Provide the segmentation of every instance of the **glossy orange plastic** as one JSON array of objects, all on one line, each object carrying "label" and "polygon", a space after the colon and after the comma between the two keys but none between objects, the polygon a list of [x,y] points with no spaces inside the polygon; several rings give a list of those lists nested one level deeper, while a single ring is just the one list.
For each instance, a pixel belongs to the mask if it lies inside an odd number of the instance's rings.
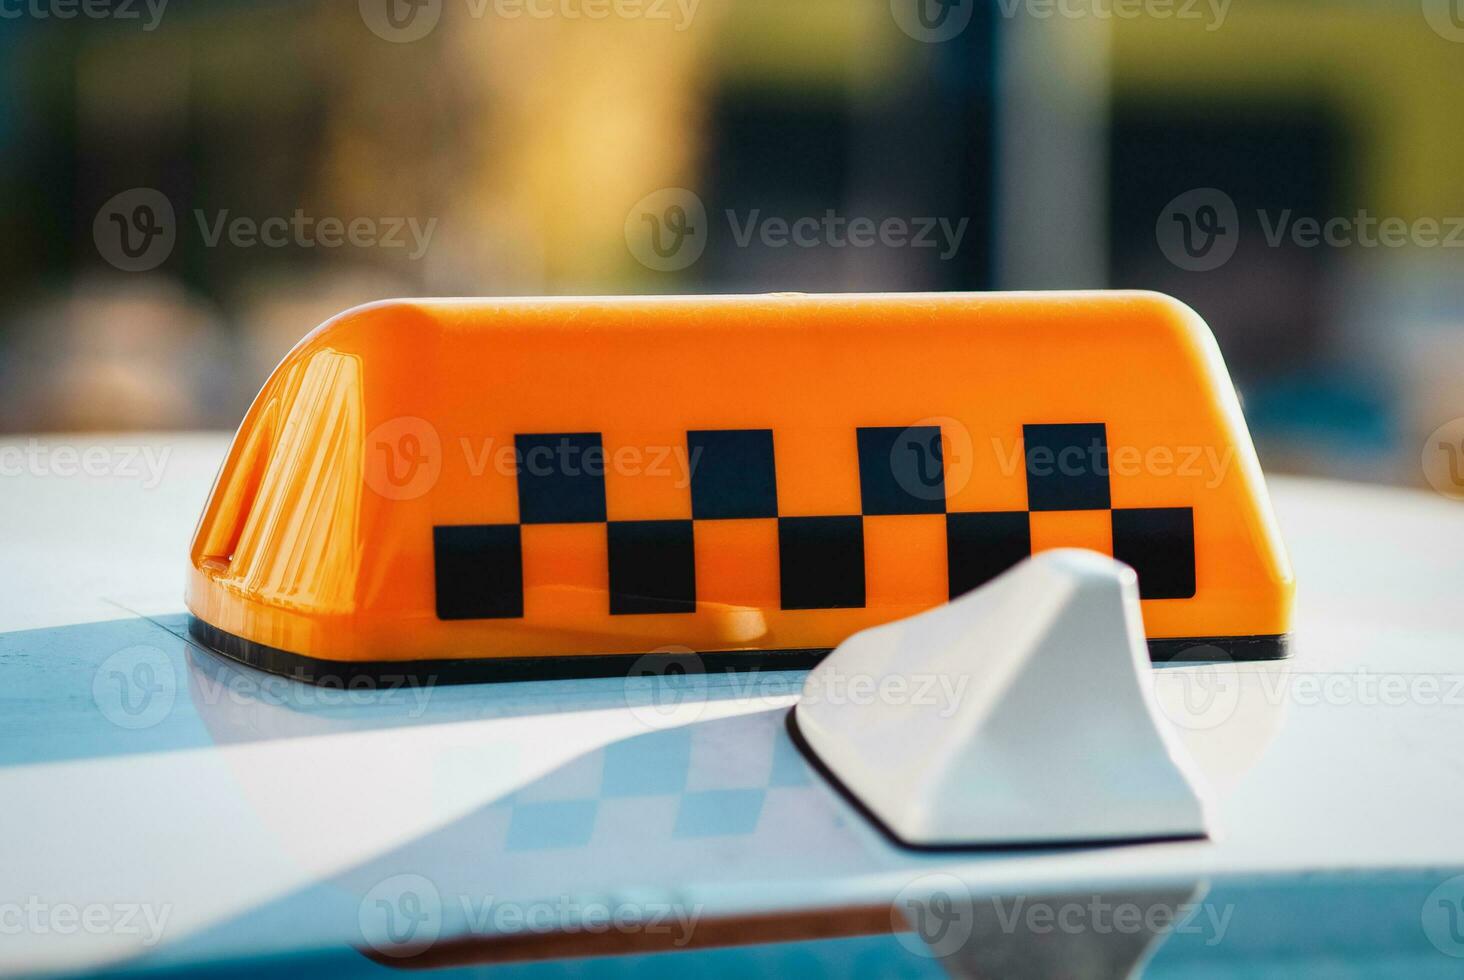
[{"label": "glossy orange plastic", "polygon": [[[1149,639],[1277,636],[1287,632],[1294,583],[1239,404],[1210,331],[1191,309],[1163,295],[1136,292],[854,295],[391,301],[348,310],[309,334],[274,371],[241,425],[192,541],[186,604],[199,621],[239,641],[313,658],[350,663],[634,654],[675,646],[701,652],[829,649],[852,632],[945,602],[954,588],[949,514],[1025,514],[1031,550],[1078,545],[1114,554],[1134,532],[1119,514],[1192,514],[1192,585],[1142,601]],[[735,519],[694,519],[692,488],[700,473],[688,433],[770,429],[777,511]],[[599,434],[605,520],[532,520],[520,495],[524,434]],[[517,527],[521,582],[484,581],[484,594],[520,593],[521,608],[443,619],[444,584],[435,528]],[[606,522],[667,521],[673,537],[689,533],[695,548],[630,553],[629,566],[675,565],[665,576],[694,600],[679,608],[612,596],[611,538]],[[913,486],[914,513],[882,513],[874,483],[894,487],[867,445],[861,471],[860,429],[895,432],[895,477],[936,474],[935,503]],[[787,518],[845,516],[841,533],[862,529],[863,569],[835,544],[799,565],[779,536],[797,529]],[[1034,480],[1066,465],[1091,492],[1098,472],[1111,494],[1106,506],[1038,504]],[[1070,425],[1100,436],[1102,455],[1045,456],[1023,440]],[[804,585],[820,595],[820,562],[845,586],[835,608],[795,608]],[[1174,572],[1163,555],[1139,579]],[[809,583],[783,582],[791,560]]]}]

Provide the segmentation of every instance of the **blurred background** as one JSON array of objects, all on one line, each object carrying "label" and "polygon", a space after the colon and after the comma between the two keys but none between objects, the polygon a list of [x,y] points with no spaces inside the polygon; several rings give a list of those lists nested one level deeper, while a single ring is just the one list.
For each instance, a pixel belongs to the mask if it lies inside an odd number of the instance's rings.
[{"label": "blurred background", "polygon": [[316,1],[0,0],[0,432],[232,428],[277,359],[316,323],[351,305],[388,296],[1146,287],[1186,300],[1213,326],[1240,389],[1264,465],[1273,470],[1422,485],[1419,454],[1429,433],[1464,410],[1464,2],[1441,0],[327,0]]}]

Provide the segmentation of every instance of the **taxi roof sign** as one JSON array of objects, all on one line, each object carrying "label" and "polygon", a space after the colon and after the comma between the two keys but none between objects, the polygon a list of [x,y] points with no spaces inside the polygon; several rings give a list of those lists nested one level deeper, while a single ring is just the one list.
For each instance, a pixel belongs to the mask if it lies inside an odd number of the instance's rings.
[{"label": "taxi roof sign", "polygon": [[642,655],[697,651],[706,666],[805,666],[858,630],[919,612],[977,587],[1036,551],[1086,546],[1136,569],[1151,656],[1252,659],[1283,656],[1294,583],[1237,398],[1210,330],[1188,306],[1153,292],[395,300],[354,308],[321,325],[284,358],[244,418],[191,542],[187,598],[194,634],[231,657],[310,680],[409,670],[451,680],[625,673]]}]

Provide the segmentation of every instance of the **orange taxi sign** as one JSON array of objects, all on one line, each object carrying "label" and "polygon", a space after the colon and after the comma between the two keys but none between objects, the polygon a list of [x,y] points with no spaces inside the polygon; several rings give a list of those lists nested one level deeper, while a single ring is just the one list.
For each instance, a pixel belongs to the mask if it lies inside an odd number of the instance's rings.
[{"label": "orange taxi sign", "polygon": [[445,680],[625,673],[642,655],[694,650],[709,666],[807,666],[854,631],[924,610],[981,584],[1035,551],[1078,545],[1112,555],[1136,568],[1152,656],[1250,659],[1283,656],[1294,584],[1238,401],[1209,328],[1186,305],[1152,292],[1077,292],[390,301],[347,310],[306,337],[275,370],[243,421],[202,516],[191,548],[187,598],[194,635],[237,659],[311,680],[413,670]]}]

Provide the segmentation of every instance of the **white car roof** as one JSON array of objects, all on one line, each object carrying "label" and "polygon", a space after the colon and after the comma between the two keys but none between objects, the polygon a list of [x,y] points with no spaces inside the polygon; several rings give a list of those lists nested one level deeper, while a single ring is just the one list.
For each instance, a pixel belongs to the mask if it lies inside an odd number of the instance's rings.
[{"label": "white car roof", "polygon": [[86,970],[127,963],[177,965],[363,944],[362,909],[376,891],[402,887],[402,874],[426,877],[440,902],[439,933],[481,928],[463,895],[514,903],[664,901],[713,917],[880,905],[930,875],[951,875],[975,896],[1162,887],[1201,889],[1258,876],[1400,872],[1442,882],[1464,864],[1464,768],[1458,748],[1464,699],[1464,508],[1422,492],[1273,477],[1270,490],[1299,581],[1291,660],[1276,663],[1157,666],[1159,698],[1215,791],[1220,832],[1214,839],[1101,848],[926,854],[896,848],[788,749],[784,721],[803,674],[703,676],[657,704],[658,691],[634,681],[603,679],[355,692],[304,687],[222,660],[187,641],[181,587],[189,537],[229,439],[222,434],[11,438],[0,442],[4,563],[0,563],[0,800],[6,801],[0,856],[5,892],[31,905],[136,903],[166,920],[152,943],[146,931],[29,928],[0,942],[0,970]]}]

